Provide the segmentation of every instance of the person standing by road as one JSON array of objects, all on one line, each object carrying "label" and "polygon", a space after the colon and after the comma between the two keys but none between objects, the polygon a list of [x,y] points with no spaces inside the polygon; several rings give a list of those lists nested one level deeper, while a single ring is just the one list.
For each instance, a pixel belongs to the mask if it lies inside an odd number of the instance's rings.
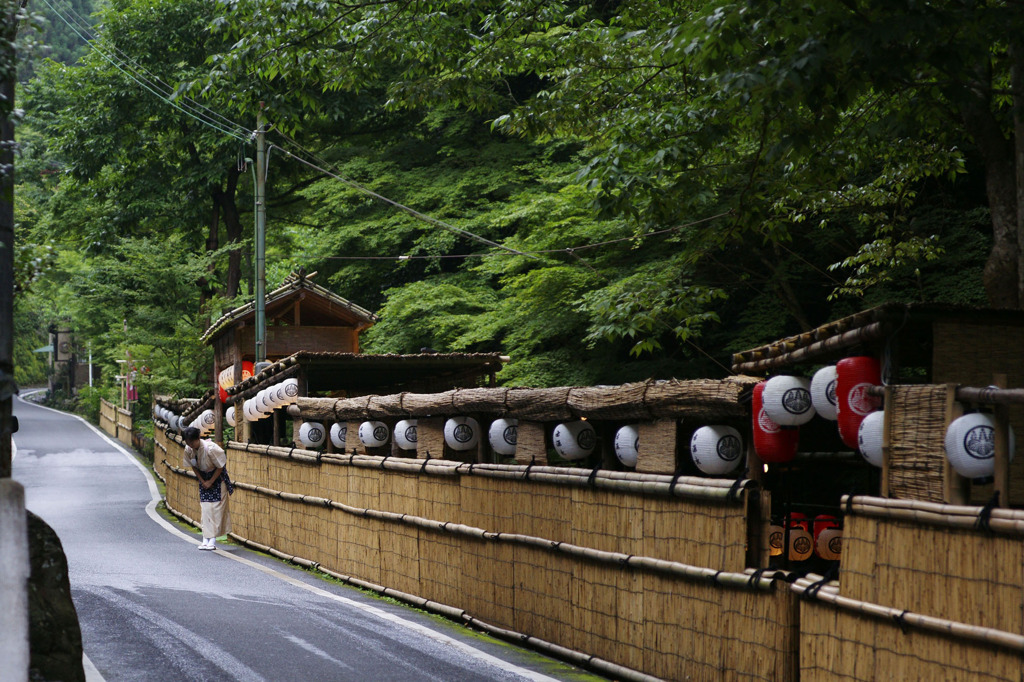
[{"label": "person standing by road", "polygon": [[200,431],[194,427],[188,427],[182,433],[185,444],[183,456],[183,466],[192,468],[199,482],[199,492],[201,512],[201,524],[203,541],[197,549],[204,550],[216,550],[216,538],[231,532],[231,523],[229,505],[229,495],[233,493],[233,486],[227,471],[227,460],[225,451],[211,440],[200,438]]}]

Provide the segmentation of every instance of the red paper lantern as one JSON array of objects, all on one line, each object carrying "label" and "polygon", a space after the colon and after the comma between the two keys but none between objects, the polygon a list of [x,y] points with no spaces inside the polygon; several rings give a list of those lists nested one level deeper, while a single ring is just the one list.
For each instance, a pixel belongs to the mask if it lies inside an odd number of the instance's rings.
[{"label": "red paper lantern", "polygon": [[813,535],[816,542],[823,531],[827,529],[836,529],[840,527],[839,521],[835,516],[821,514],[816,517],[813,522],[814,526]]},{"label": "red paper lantern", "polygon": [[790,529],[801,529],[805,531],[809,531],[809,520],[805,514],[798,512],[791,512],[787,517],[787,521],[786,526]]},{"label": "red paper lantern", "polygon": [[856,356],[841,360],[836,364],[837,376],[836,392],[838,401],[837,423],[840,436],[844,444],[853,449],[857,449],[860,424],[867,415],[881,407],[881,399],[867,394],[867,389],[881,384],[881,370],[878,360],[869,356]]},{"label": "red paper lantern", "polygon": [[789,462],[794,458],[797,451],[799,432],[797,428],[783,428],[768,417],[764,410],[763,403],[763,394],[766,382],[760,382],[753,389],[752,407],[753,441],[755,451],[761,460],[768,463],[780,463]]},{"label": "red paper lantern", "polygon": [[842,532],[838,518],[828,515],[819,515],[814,520],[814,551],[820,558],[832,561],[839,560],[842,546]]}]

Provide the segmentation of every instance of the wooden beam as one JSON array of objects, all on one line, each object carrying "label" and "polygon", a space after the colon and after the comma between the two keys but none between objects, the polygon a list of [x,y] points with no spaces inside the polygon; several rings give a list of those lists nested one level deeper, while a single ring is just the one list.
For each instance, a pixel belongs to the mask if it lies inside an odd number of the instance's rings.
[{"label": "wooden beam", "polygon": [[[949,504],[964,505],[969,503],[970,481],[957,473],[950,463],[948,457],[943,457],[944,501]],[[947,431],[950,423],[963,414],[963,408],[957,400],[957,386],[953,384],[947,384],[945,415],[945,424]]]},{"label": "wooden beam", "polygon": [[[999,507],[1009,507],[1009,421],[1008,406],[1003,403],[994,405],[995,427],[994,480],[994,488],[999,496]],[[1007,386],[1007,377],[1005,373],[995,373],[993,377],[993,385],[1004,390]]]}]

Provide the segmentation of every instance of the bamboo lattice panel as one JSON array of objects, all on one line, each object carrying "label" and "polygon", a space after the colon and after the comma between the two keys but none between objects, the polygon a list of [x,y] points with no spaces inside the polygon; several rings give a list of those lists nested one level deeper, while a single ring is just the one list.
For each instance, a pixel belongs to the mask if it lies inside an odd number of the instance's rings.
[{"label": "bamboo lattice panel", "polygon": [[841,575],[841,592],[845,597],[969,624],[1024,634],[1024,546],[1019,537],[987,534],[980,531],[956,529],[857,515],[846,516]]},{"label": "bamboo lattice panel", "polygon": [[800,682],[832,682],[839,680],[874,682],[880,680],[966,682],[1021,682],[1024,670],[1024,659],[1019,654],[959,638],[913,629],[903,630],[893,621],[873,618],[818,602],[800,602]]}]

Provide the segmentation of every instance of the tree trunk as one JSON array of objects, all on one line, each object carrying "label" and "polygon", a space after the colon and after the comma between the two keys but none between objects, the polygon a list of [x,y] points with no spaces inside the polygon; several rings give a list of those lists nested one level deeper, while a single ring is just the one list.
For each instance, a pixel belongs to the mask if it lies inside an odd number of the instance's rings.
[{"label": "tree trunk", "polygon": [[225,191],[219,193],[218,199],[226,231],[227,243],[236,245],[228,253],[228,268],[224,293],[226,298],[231,299],[238,295],[241,278],[241,265],[242,259],[241,246],[242,228],[238,209],[235,201],[239,176],[237,168],[229,169]]},{"label": "tree trunk", "polygon": [[1013,99],[1014,149],[1016,216],[1017,255],[1018,279],[1017,284],[1018,304],[1024,305],[1024,42],[1019,37],[1011,44],[1008,52],[1011,64],[1011,88]]},{"label": "tree trunk", "polygon": [[1019,264],[1022,251],[1018,244],[1018,216],[1017,183],[1013,152],[990,108],[988,94],[975,89],[967,93],[961,93],[960,112],[966,129],[977,145],[984,162],[987,194],[993,231],[993,245],[983,271],[983,282],[990,306],[1000,308],[1020,308],[1020,288],[1021,277]]}]

